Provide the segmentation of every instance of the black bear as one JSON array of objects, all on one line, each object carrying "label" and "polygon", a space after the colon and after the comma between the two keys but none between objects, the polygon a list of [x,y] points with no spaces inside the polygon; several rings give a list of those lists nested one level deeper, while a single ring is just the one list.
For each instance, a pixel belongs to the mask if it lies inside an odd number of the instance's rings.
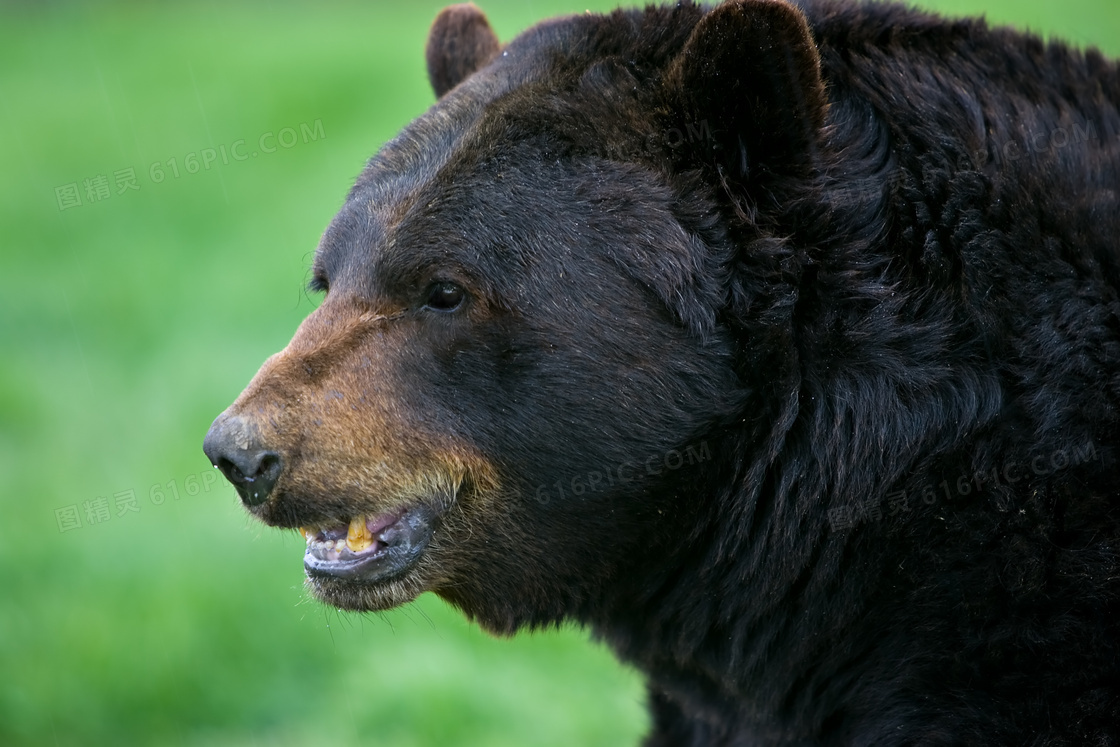
[{"label": "black bear", "polygon": [[371,158],[320,241],[310,284],[326,298],[210,429],[204,450],[262,522],[304,532],[308,588],[323,601],[351,610],[385,610],[431,590],[496,634],[577,620],[648,675],[653,745],[1120,745],[1120,70],[1113,60],[972,20],[951,21],[896,5],[829,0],[738,0],[710,8],[688,4],[548,20],[502,46],[476,7],[448,7],[432,26],[426,61],[438,102]]}]

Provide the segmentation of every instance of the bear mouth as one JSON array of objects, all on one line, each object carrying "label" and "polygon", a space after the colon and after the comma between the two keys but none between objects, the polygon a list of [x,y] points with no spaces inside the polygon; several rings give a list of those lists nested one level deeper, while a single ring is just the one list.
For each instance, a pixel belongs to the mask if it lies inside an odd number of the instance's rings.
[{"label": "bear mouth", "polygon": [[355,516],[348,522],[325,526],[300,527],[300,531],[307,543],[304,559],[305,571],[310,578],[325,578],[354,580],[366,582],[386,581],[407,572],[416,562],[430,541],[434,527],[434,512],[423,506],[389,513]]}]

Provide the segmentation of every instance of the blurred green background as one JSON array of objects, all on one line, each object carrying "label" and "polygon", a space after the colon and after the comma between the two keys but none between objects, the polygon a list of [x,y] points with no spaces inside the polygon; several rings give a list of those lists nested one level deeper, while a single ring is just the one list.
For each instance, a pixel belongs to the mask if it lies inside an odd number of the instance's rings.
[{"label": "blurred green background", "polygon": [[[634,745],[645,727],[641,679],[577,629],[492,640],[430,595],[392,614],[361,616],[329,611],[302,591],[302,539],[251,522],[202,455],[201,440],[212,418],[232,400],[267,356],[282,347],[316,301],[303,292],[311,251],[367,156],[433,102],[421,60],[426,31],[441,2],[329,2],[314,5],[267,1],[233,4],[56,3],[0,5],[0,588],[0,745],[309,745],[322,743],[412,745]],[[1120,4],[1115,0],[930,0],[926,5],[956,13],[970,12],[1120,54]],[[502,39],[549,15],[614,6],[597,0],[484,0],[483,5]]]}]

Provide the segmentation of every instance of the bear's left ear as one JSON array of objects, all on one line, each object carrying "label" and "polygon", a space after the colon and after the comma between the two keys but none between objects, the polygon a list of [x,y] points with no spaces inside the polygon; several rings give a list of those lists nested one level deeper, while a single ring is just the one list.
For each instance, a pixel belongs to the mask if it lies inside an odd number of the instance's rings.
[{"label": "bear's left ear", "polygon": [[471,3],[447,6],[439,13],[430,30],[426,48],[426,61],[430,83],[438,98],[490,61],[500,49],[500,44],[487,19],[480,9]]},{"label": "bear's left ear", "polygon": [[803,13],[783,0],[731,0],[709,11],[697,24],[680,55],[673,62],[667,78],[677,116],[693,130],[700,124],[703,132],[711,133],[710,143],[690,143],[693,154],[715,164],[724,176],[746,182],[766,173],[802,173],[812,168],[827,107],[827,102],[817,49]]}]

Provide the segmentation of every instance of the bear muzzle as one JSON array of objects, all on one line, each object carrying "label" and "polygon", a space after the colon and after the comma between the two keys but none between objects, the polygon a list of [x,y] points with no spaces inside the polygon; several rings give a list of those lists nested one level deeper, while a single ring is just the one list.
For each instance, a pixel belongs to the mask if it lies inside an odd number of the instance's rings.
[{"label": "bear muzzle", "polygon": [[[430,506],[419,505],[380,514],[355,516],[347,523],[299,527],[307,543],[304,561],[305,570],[310,578],[331,578],[372,582],[396,577],[410,568],[429,544],[438,516]],[[261,507],[267,502],[285,466],[279,452],[267,448],[257,427],[243,417],[225,412],[214,421],[204,441],[204,452],[215,467],[219,469],[236,489],[242,501],[248,508]]]}]

